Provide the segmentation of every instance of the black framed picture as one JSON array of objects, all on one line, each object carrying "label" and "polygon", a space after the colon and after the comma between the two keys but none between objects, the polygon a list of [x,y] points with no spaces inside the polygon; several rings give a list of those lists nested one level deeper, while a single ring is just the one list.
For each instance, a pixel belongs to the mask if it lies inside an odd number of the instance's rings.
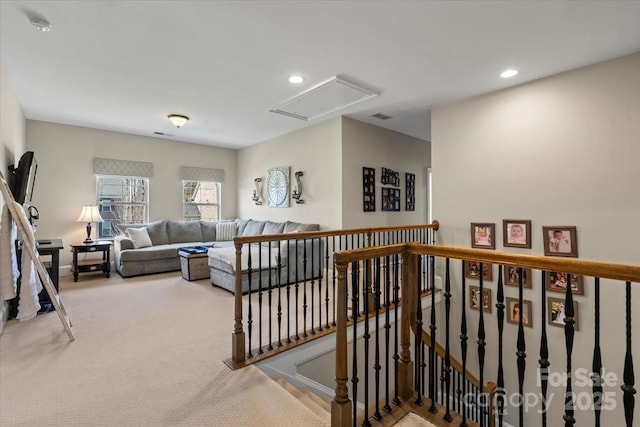
[{"label": "black framed picture", "polygon": [[363,211],[368,212],[375,211],[375,168],[363,167]]},{"label": "black framed picture", "polygon": [[405,191],[406,195],[405,206],[406,211],[415,211],[415,174],[411,173],[405,173]]}]

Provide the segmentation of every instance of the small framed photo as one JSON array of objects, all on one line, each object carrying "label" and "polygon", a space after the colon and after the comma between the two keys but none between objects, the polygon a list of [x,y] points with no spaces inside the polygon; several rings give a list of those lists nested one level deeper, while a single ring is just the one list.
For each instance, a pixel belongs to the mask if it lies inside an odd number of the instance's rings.
[{"label": "small framed photo", "polygon": [[[553,326],[560,327],[565,327],[565,299],[549,297],[547,299],[547,306],[548,324]],[[574,313],[574,328],[577,332],[579,330],[578,303],[579,302],[573,301]]]},{"label": "small framed photo", "polygon": [[577,244],[577,232],[575,226],[543,226],[544,252],[545,255],[570,257],[578,257]]},{"label": "small framed photo", "polygon": [[505,219],[503,222],[503,246],[508,247],[531,248],[531,220],[517,220]]},{"label": "small framed photo", "polygon": [[[479,279],[480,265],[481,263],[478,261],[466,261],[465,259],[464,264],[465,277],[472,279]],[[493,281],[493,264],[489,263],[482,263],[483,277],[483,281]]]},{"label": "small framed photo", "polygon": [[527,327],[532,328],[532,312],[532,302],[529,300],[523,300],[521,308],[518,298],[506,297],[507,318],[507,323],[519,324],[520,315],[522,316],[523,326]]},{"label": "small framed photo", "polygon": [[[548,291],[565,293],[566,291],[569,274],[558,272],[546,272],[546,288]],[[571,274],[571,293],[577,295],[584,295],[583,277],[580,275]]]},{"label": "small framed photo", "polygon": [[480,293],[480,288],[475,286],[469,286],[470,292],[470,298],[469,300],[470,308],[475,310],[479,310],[481,303],[485,313],[491,313],[492,307],[491,289],[483,288],[483,294],[481,298]]},{"label": "small framed photo", "polygon": [[[505,285],[510,286],[518,287],[519,285],[520,268],[516,266],[505,266],[504,268],[505,280]],[[523,284],[523,288],[532,289],[532,273],[530,268],[522,268]]]},{"label": "small framed photo", "polygon": [[471,223],[471,243],[472,248],[491,249],[495,249],[495,223]]}]

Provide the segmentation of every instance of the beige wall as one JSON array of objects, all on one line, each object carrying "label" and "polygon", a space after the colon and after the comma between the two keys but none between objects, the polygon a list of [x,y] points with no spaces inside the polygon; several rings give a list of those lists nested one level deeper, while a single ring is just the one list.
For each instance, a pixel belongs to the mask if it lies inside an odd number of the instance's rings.
[{"label": "beige wall", "polygon": [[[427,170],[431,165],[430,145],[428,141],[417,139],[403,134],[344,117],[342,129],[342,228],[350,228],[418,224],[426,222],[427,202]],[[381,167],[400,172],[401,212],[381,211]],[[376,169],[376,212],[363,212],[362,189],[362,170],[364,166]],[[416,211],[405,211],[405,172],[415,173],[416,177]]]},{"label": "beige wall", "polygon": [[[17,162],[22,154],[25,150],[26,143],[25,138],[25,118],[4,65],[0,60],[0,170],[6,180],[8,177],[8,166]],[[0,332],[3,330],[7,315],[7,305],[4,301],[0,301]],[[0,193],[0,206],[3,206],[4,202],[2,195]]]},{"label": "beige wall", "polygon": [[[32,204],[38,207],[40,214],[37,235],[40,239],[61,238],[65,247],[74,242],[82,241],[86,236],[85,226],[75,222],[83,205],[96,202],[96,180],[92,169],[94,157],[151,162],[154,166],[154,175],[150,178],[149,211],[149,221],[182,218],[182,192],[179,171],[180,166],[219,168],[226,170],[225,182],[222,188],[222,217],[227,218],[236,217],[236,181],[235,177],[236,151],[155,138],[28,120],[27,125],[27,148],[35,152],[38,163],[38,171]],[[61,265],[71,265],[71,254],[66,250],[61,252]]]},{"label": "beige wall", "polygon": [[[243,149],[238,152],[238,211],[240,217],[264,220],[284,221],[288,220],[309,223],[319,223],[324,230],[341,228],[342,206],[340,192],[342,183],[341,168],[342,161],[341,146],[341,130],[342,126],[340,118],[335,118]],[[290,166],[291,172],[292,190],[295,186],[294,172],[301,170],[304,174],[302,178],[304,204],[296,204],[294,200],[290,200],[290,208],[268,208],[267,180],[268,168]],[[254,187],[254,179],[259,177],[263,179],[263,204],[258,207],[251,199]]]},{"label": "beige wall", "polygon": [[[450,105],[435,108],[432,115],[432,135],[434,216],[441,221],[440,243],[470,247],[470,222],[495,222],[497,227],[497,249],[502,250],[502,220],[512,218],[532,219],[532,250],[505,248],[510,252],[543,255],[541,226],[546,225],[576,225],[578,235],[578,251],[580,258],[623,263],[638,264],[640,259],[640,77],[640,54],[635,54]],[[603,328],[606,332],[603,344],[603,361],[607,371],[622,372],[624,342],[623,331],[623,285],[605,283],[603,299]],[[578,296],[580,324],[574,355],[574,366],[590,367],[593,348],[593,283],[585,283],[585,296]],[[525,290],[524,298],[532,300],[535,314],[532,320],[536,329],[527,329],[527,391],[535,391],[535,373],[539,351],[539,329],[542,322],[539,276],[534,276],[534,290]],[[517,391],[515,327],[507,323],[505,350],[507,361],[505,377],[510,392]],[[565,368],[563,331],[559,328],[549,328],[551,371],[562,372]],[[496,378],[496,318],[495,313],[487,319],[488,331],[488,378]],[[621,412],[604,413],[603,425],[624,425]],[[470,312],[471,342],[475,343],[477,331],[477,312]],[[555,389],[555,404],[551,417],[558,420],[562,397],[559,389]],[[584,411],[577,413],[578,425],[591,423],[592,415]],[[526,414],[525,425],[538,425],[539,415],[533,411]],[[517,412],[512,408],[507,420],[516,425]],[[634,292],[633,307],[640,307],[640,292]],[[506,289],[507,296],[517,297],[517,288]],[[640,354],[640,340],[635,339],[634,354]],[[453,317],[459,319],[461,310],[456,302]],[[460,283],[459,268],[453,268],[456,283]],[[617,386],[608,390],[619,392],[621,377]],[[496,281],[488,284],[494,290],[494,303]],[[475,361],[475,346],[469,351]],[[454,301],[461,299],[457,288]],[[623,406],[618,392],[618,408]],[[460,330],[457,323],[452,330]]]}]

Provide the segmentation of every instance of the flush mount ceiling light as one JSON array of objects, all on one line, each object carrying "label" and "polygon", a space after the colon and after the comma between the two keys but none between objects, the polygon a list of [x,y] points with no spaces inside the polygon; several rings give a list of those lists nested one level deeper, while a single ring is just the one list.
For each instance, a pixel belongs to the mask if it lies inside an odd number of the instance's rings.
[{"label": "flush mount ceiling light", "polygon": [[178,128],[179,128],[185,124],[190,119],[187,116],[178,114],[171,114],[169,115],[168,116],[169,120]]},{"label": "flush mount ceiling light", "polygon": [[47,32],[51,31],[52,27],[50,23],[43,19],[37,18],[30,18],[29,21],[36,29],[42,32]]},{"label": "flush mount ceiling light", "polygon": [[298,84],[303,82],[304,80],[304,78],[302,76],[298,75],[291,75],[288,79],[289,82],[293,84]]},{"label": "flush mount ceiling light", "polygon": [[351,82],[342,77],[335,76],[307,90],[277,106],[270,109],[269,111],[306,121],[322,116],[353,105],[378,95],[378,93]]},{"label": "flush mount ceiling light", "polygon": [[518,71],[515,69],[507,69],[500,74],[500,77],[504,78],[508,78],[513,77],[518,74]]}]

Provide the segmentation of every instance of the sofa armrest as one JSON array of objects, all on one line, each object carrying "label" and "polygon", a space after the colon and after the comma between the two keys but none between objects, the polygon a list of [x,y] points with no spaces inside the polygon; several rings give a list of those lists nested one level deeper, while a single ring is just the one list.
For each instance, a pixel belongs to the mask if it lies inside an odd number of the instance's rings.
[{"label": "sofa armrest", "polygon": [[125,236],[116,236],[114,239],[114,250],[117,252],[128,249],[134,249],[135,247],[133,241],[129,238]]}]

